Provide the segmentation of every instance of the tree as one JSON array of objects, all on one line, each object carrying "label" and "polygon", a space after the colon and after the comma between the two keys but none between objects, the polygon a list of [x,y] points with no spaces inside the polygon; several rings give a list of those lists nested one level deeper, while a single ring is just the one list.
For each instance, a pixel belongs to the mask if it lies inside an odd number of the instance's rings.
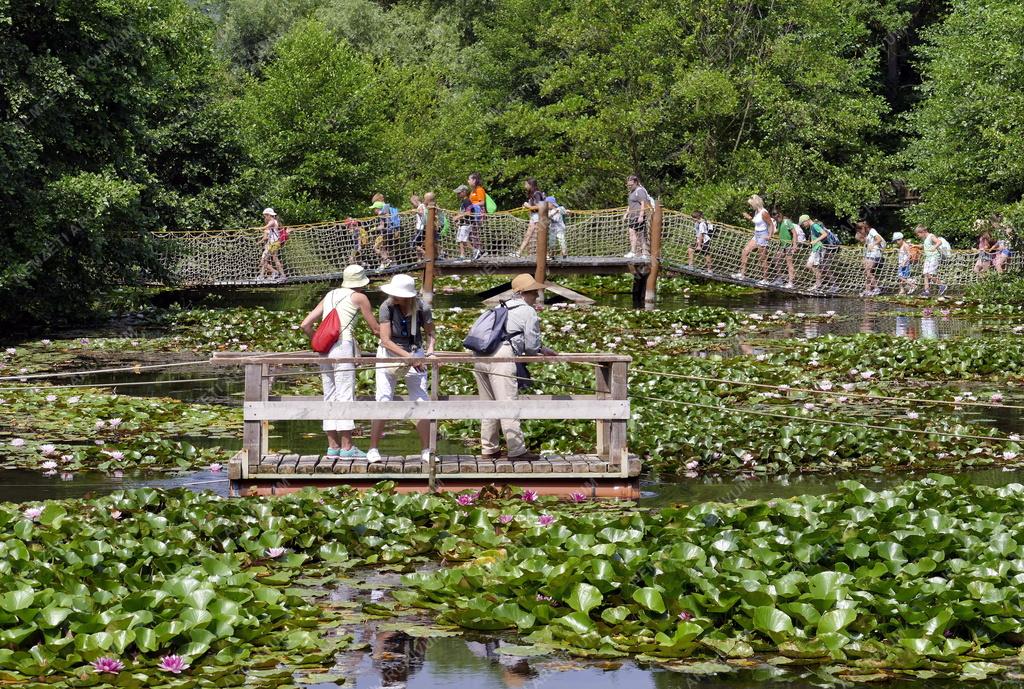
[{"label": "tree", "polygon": [[1024,118],[1024,7],[1014,0],[968,0],[957,3],[945,19],[926,33],[926,43],[918,50],[924,81],[920,89],[922,100],[907,121],[914,137],[903,156],[908,169],[908,182],[922,194],[922,202],[907,210],[908,219],[929,225],[952,240],[971,241],[973,221],[995,212],[1005,213],[1020,228],[1024,219]]}]

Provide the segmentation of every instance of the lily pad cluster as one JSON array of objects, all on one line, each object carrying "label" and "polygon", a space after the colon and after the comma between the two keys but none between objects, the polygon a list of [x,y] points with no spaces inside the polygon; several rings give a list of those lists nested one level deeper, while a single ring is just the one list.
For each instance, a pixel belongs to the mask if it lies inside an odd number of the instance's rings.
[{"label": "lily pad cluster", "polygon": [[834,678],[865,680],[901,677],[976,679],[1021,668],[1019,651],[1024,631],[1019,582],[1024,540],[1016,518],[1024,507],[1024,485],[997,488],[958,486],[952,478],[937,476],[876,493],[855,482],[845,482],[836,494],[730,504],[706,504],[648,512],[563,511],[546,527],[527,514],[504,520],[506,505],[472,506],[465,516],[483,533],[495,533],[490,548],[458,567],[406,575],[404,580],[414,591],[395,593],[400,600],[437,611],[440,620],[479,630],[513,630],[541,650],[560,650],[595,658],[636,654],[647,660],[768,658],[775,665],[826,665]]}]

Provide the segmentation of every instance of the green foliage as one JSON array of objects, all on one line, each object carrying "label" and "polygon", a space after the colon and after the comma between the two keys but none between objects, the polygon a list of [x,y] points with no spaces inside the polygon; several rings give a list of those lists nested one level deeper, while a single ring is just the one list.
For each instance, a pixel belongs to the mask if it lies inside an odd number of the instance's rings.
[{"label": "green foliage", "polygon": [[999,305],[1019,305],[1024,304],[1024,279],[1018,278],[1009,279],[1003,276],[993,274],[984,279],[969,285],[965,292],[965,297],[970,300],[976,302],[979,307],[989,307]]},{"label": "green foliage", "polygon": [[[834,494],[779,500],[697,505],[653,512],[559,511],[552,527],[538,527],[532,515],[498,503],[485,511],[492,524],[499,513],[513,513],[503,557],[404,577],[419,595],[414,603],[441,611],[441,620],[473,629],[517,626],[535,648],[603,658],[638,653],[651,660],[748,657],[756,650],[779,657],[776,664],[794,662],[831,663],[832,675],[850,679],[881,671],[907,671],[909,676],[954,677],[1002,673],[1006,667],[980,661],[1015,655],[1022,622],[1013,613],[1017,585],[1005,578],[984,576],[1004,568],[1020,554],[1019,533],[1008,521],[1024,506],[1024,489],[1016,484],[1005,488],[959,487],[949,477],[936,476],[877,493],[849,480]],[[672,668],[687,672],[688,665],[672,664]]]},{"label": "green foliage", "polygon": [[926,42],[918,50],[924,81],[921,87],[922,100],[909,119],[910,129],[916,136],[904,153],[910,183],[922,191],[923,202],[907,210],[909,219],[932,225],[952,241],[973,239],[973,221],[1000,211],[1019,226],[1024,217],[1020,201],[1024,183],[1024,126],[1019,115],[1024,84],[1020,36],[1024,30],[1024,6],[1013,0],[970,0],[954,4],[945,19],[925,33]]}]

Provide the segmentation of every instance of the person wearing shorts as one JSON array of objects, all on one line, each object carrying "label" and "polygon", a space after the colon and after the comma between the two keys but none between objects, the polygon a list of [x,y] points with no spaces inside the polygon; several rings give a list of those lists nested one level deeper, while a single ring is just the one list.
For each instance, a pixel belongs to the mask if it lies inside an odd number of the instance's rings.
[{"label": "person wearing shorts", "polygon": [[810,254],[806,264],[807,268],[811,270],[815,277],[815,281],[812,290],[817,291],[821,290],[823,277],[822,266],[825,248],[824,241],[827,236],[828,232],[821,223],[813,222],[809,215],[804,214],[799,217],[798,224],[806,231],[810,245]]},{"label": "person wearing shorts", "polygon": [[798,246],[797,231],[797,225],[787,216],[777,209],[772,216],[776,226],[778,239],[787,270],[787,281],[783,286],[788,289],[793,289],[795,281],[795,270],[794,257]]},{"label": "person wearing shorts", "polygon": [[912,247],[901,232],[898,232],[893,234],[893,243],[898,247],[897,273],[897,277],[900,284],[900,294],[912,294],[916,289],[916,281],[911,277],[912,257]]},{"label": "person wearing shorts", "polygon": [[470,191],[466,185],[460,185],[455,192],[460,201],[460,212],[455,216],[454,221],[458,228],[457,233],[457,240],[459,247],[459,260],[467,260],[467,251],[474,259],[478,258],[480,254],[472,245],[475,226],[479,225],[483,211],[480,206],[472,202],[469,197]]},{"label": "person wearing shorts", "polygon": [[[427,388],[427,370],[421,359],[434,355],[435,333],[431,309],[419,298],[414,278],[405,274],[397,274],[381,290],[390,297],[381,305],[379,312],[380,334],[375,375],[377,402],[393,401],[399,377],[404,378],[408,392],[408,400],[419,402],[429,399]],[[372,421],[370,448],[367,453],[367,462],[380,461],[379,442],[384,430],[384,421]],[[421,419],[415,423],[421,443],[423,461],[430,461],[429,420]]]},{"label": "person wearing shorts", "polygon": [[703,257],[705,262],[705,269],[708,274],[712,273],[712,258],[710,252],[711,236],[709,226],[702,211],[698,210],[693,212],[694,226],[694,242],[688,249],[688,268],[694,268],[694,261],[697,256]]},{"label": "person wearing shorts", "polygon": [[998,239],[993,246],[993,265],[998,274],[1002,274],[1005,270],[1012,253],[1009,239]]},{"label": "person wearing shorts", "polygon": [[883,260],[884,238],[864,220],[857,223],[856,239],[864,244],[863,265],[865,280],[865,287],[860,296],[877,296],[879,292],[877,280],[877,271]]},{"label": "person wearing shorts", "polygon": [[749,255],[752,251],[757,250],[762,272],[762,277],[758,284],[763,286],[768,284],[768,257],[767,253],[770,238],[775,232],[775,225],[770,214],[765,208],[763,200],[759,195],[753,194],[747,201],[753,212],[752,214],[744,213],[744,217],[752,222],[754,226],[754,234],[744,247],[741,253],[739,271],[731,276],[735,279],[744,281]]},{"label": "person wearing shorts", "polygon": [[636,175],[632,175],[627,178],[626,186],[628,191],[627,209],[622,218],[626,222],[631,250],[623,256],[626,258],[646,257],[649,252],[649,241],[647,229],[647,216],[648,208],[653,213],[653,203],[648,193]]},{"label": "person wearing shorts", "polygon": [[283,266],[279,254],[282,245],[280,224],[274,209],[269,207],[263,210],[263,216],[265,223],[262,240],[264,247],[261,257],[258,280],[272,279],[278,281],[284,281],[286,278]]},{"label": "person wearing shorts", "polygon": [[923,296],[931,296],[931,285],[938,285],[938,296],[944,295],[948,286],[937,276],[941,263],[941,252],[942,240],[923,225],[918,225],[915,229],[915,233],[922,242],[923,260],[922,270],[924,283]]}]

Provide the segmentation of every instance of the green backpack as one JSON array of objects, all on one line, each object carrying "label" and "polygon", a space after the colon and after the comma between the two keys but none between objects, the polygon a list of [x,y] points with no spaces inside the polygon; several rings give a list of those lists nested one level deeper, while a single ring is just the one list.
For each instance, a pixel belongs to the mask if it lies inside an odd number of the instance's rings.
[{"label": "green backpack", "polygon": [[493,214],[497,212],[497,206],[493,199],[489,196],[491,195],[485,193],[485,209],[488,214]]}]

